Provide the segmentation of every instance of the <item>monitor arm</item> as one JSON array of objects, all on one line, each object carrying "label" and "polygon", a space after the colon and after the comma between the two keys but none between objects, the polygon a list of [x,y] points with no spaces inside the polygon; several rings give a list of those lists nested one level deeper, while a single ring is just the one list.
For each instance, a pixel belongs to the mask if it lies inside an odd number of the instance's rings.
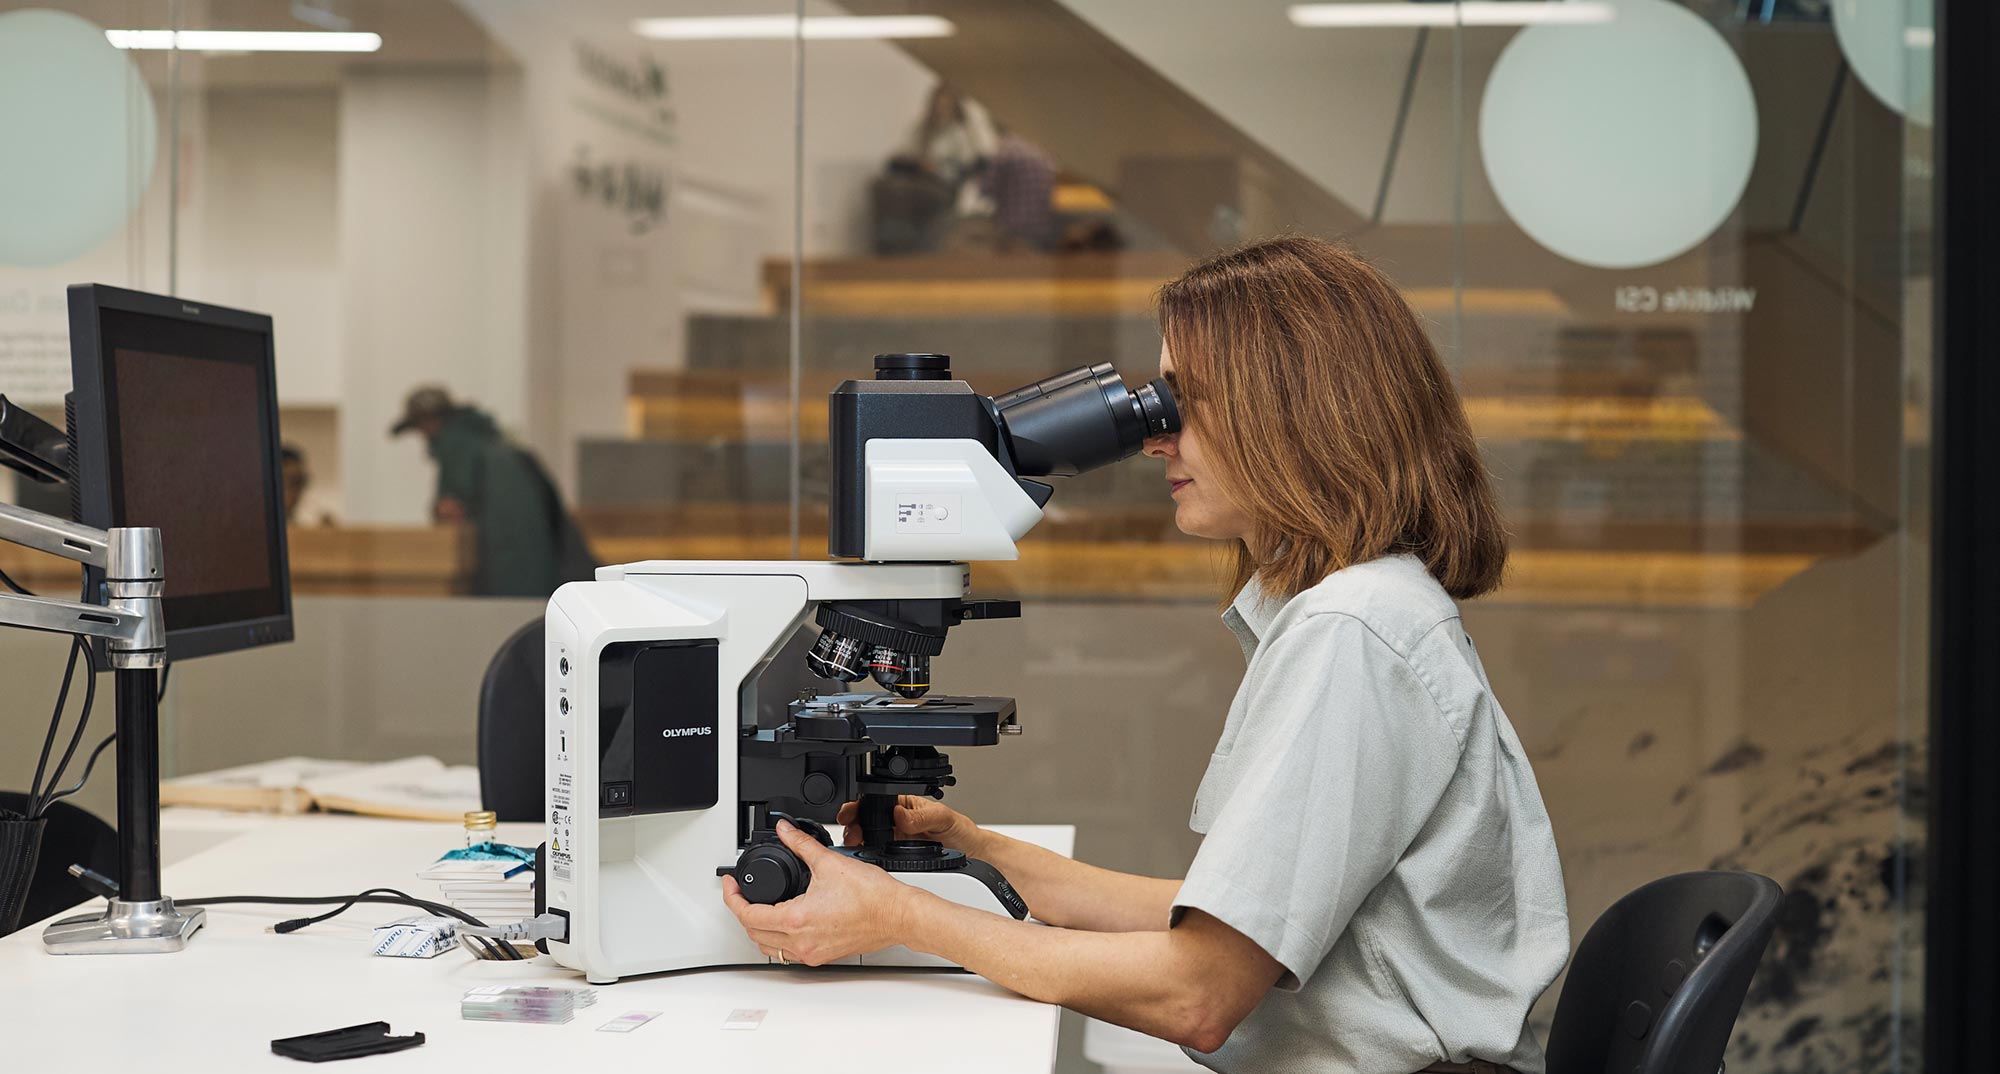
[{"label": "monitor arm", "polygon": [[[104,605],[0,592],[0,625],[104,639],[115,682],[119,889],[102,911],[56,922],[43,931],[45,949],[54,954],[179,951],[206,920],[202,909],[182,910],[161,893],[159,846],[159,735],[157,669],[165,664],[164,567],[160,530],[152,527],[117,527],[101,530],[0,503],[0,540],[32,548],[105,571]],[[22,461],[46,461],[46,457],[0,423],[0,461],[25,472]]]},{"label": "monitor arm", "polygon": [[160,607],[163,574],[160,535],[156,528],[115,528],[107,532],[6,504],[0,504],[0,540],[105,570],[107,602],[101,605],[51,598],[0,593],[0,625],[81,635],[104,640],[114,669],[153,669],[161,666],[164,654],[164,631]]}]

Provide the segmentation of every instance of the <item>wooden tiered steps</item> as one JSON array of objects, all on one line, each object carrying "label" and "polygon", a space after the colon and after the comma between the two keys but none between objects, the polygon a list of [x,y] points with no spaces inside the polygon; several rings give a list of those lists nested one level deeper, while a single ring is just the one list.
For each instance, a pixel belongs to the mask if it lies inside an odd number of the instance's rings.
[{"label": "wooden tiered steps", "polygon": [[[1857,552],[1867,537],[1829,522],[1813,526],[1706,527],[1674,524],[1609,525],[1589,519],[1543,520],[1529,533],[1518,534],[1505,586],[1486,603],[1691,608],[1743,608],[1827,555]],[[981,562],[977,579],[980,592],[1042,598],[1210,600],[1219,596],[1232,564],[1225,545],[1184,537],[1173,528],[1171,507],[1062,511],[1060,490],[1049,517],[1021,542],[1018,562]],[[824,506],[810,506],[800,513],[800,542],[795,553],[789,536],[789,511],[784,504],[703,504],[668,508],[589,511],[581,519],[600,561],[819,558],[826,553]]]},{"label": "wooden tiered steps", "polygon": [[[1600,445],[1643,440],[1726,442],[1742,436],[1702,399],[1690,396],[1566,395],[1467,396],[1464,403],[1476,435],[1487,439],[1559,441]],[[640,370],[629,376],[628,432],[637,439],[788,440],[792,413],[787,376],[777,373],[740,374],[716,370]],[[797,416],[802,440],[819,444],[826,438],[828,393],[849,376],[818,370],[803,372]],[[985,374],[975,386],[991,392],[1019,386],[1048,371],[1021,371],[1013,376]]]},{"label": "wooden tiered steps", "polygon": [[[1851,554],[1881,539],[1881,526],[1747,438],[1736,413],[1739,371],[1722,358],[1704,362],[1697,321],[1679,316],[1583,322],[1563,296],[1564,273],[1532,265],[1504,277],[1552,281],[1553,287],[1453,287],[1459,256],[1382,231],[1411,305],[1438,323],[1462,316],[1475,346],[1448,356],[1475,433],[1486,444],[1514,533],[1510,578],[1495,603],[1741,609],[1825,557]],[[1158,340],[1152,323],[1154,292],[1188,263],[1181,254],[1120,253],[842,257],[800,265],[804,352],[796,397],[786,368],[793,265],[775,260],[763,268],[767,314],[691,318],[687,370],[637,370],[629,376],[628,441],[603,444],[601,476],[631,473],[590,490],[581,516],[601,559],[821,556],[824,504],[816,504],[825,465],[826,395],[842,380],[868,376],[874,350],[935,349],[953,352],[956,372],[983,393],[1003,392],[1083,361],[1115,360],[1130,380],[1150,371]],[[1019,562],[981,566],[982,587],[1041,597],[1212,599],[1228,573],[1225,554],[1174,529],[1171,503],[1132,473],[1103,471],[1059,490],[1046,519],[1022,544]],[[780,469],[796,427],[807,497],[795,546]],[[1512,246],[1476,229],[1465,238],[1491,266]]]},{"label": "wooden tiered steps", "polygon": [[[359,595],[446,596],[466,592],[471,575],[473,554],[471,530],[460,527],[293,527],[287,530],[293,592],[302,595]],[[0,542],[0,569],[30,590],[46,595],[74,597],[80,568],[72,561]]]},{"label": "wooden tiered steps", "polygon": [[[819,259],[800,267],[806,316],[948,317],[1004,314],[1063,315],[1152,315],[1157,289],[1184,270],[1192,259],[1174,253],[1024,253],[975,256],[952,254]],[[1419,313],[1440,318],[1462,308],[1466,313],[1563,316],[1569,309],[1559,296],[1545,288],[1471,287],[1456,295],[1449,286],[1406,287],[1404,296]],[[771,258],[763,263],[763,294],[768,314],[789,310],[792,281],[791,261]]]}]

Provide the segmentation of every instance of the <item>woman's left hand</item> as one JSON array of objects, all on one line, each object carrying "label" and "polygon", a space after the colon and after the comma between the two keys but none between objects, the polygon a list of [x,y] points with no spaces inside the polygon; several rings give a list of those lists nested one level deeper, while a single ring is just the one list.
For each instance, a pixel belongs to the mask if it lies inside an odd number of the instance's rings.
[{"label": "woman's left hand", "polygon": [[821,965],[906,942],[910,905],[920,893],[879,868],[826,847],[782,819],[776,829],[780,841],[802,860],[812,875],[806,893],[777,905],[754,904],[745,899],[732,876],[722,879],[724,903],[768,957],[809,965]]}]

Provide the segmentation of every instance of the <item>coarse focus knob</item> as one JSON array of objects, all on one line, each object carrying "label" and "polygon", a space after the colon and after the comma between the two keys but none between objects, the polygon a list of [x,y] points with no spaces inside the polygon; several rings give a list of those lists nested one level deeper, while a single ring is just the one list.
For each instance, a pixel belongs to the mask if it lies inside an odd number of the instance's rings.
[{"label": "coarse focus knob", "polygon": [[[774,827],[778,820],[784,820],[825,846],[830,847],[834,846],[831,834],[824,824],[819,821],[779,811],[771,811],[769,817]],[[830,786],[831,780],[822,774],[813,774],[817,779],[825,780]],[[806,784],[810,786],[814,777],[808,777]]]},{"label": "coarse focus knob", "polygon": [[734,877],[745,898],[753,904],[774,904],[788,900],[804,893],[809,885],[810,871],[791,850],[781,845],[768,843],[753,846],[744,851],[734,868],[718,870],[720,874]]}]

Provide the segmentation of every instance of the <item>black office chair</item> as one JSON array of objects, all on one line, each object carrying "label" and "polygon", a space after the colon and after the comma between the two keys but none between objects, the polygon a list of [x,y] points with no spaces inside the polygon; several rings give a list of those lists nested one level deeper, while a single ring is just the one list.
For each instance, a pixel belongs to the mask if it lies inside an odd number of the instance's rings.
[{"label": "black office chair", "polygon": [[[80,864],[114,879],[120,873],[117,836],[111,825],[89,812],[68,802],[56,802],[46,810],[47,823],[19,922],[23,926],[48,918],[94,897],[66,872],[71,864]],[[25,813],[28,794],[0,790],[0,810]]]},{"label": "black office chair", "polygon": [[1620,899],[1593,924],[1575,954],[1554,1017],[1547,1052],[1549,1074],[1715,1074],[1722,1069],[1724,1051],[1751,980],[1774,929],[1783,891],[1774,880],[1749,872],[1695,872],[1666,877],[1643,886]]},{"label": "black office chair", "polygon": [[484,676],[479,700],[478,747],[482,808],[496,812],[500,821],[536,821],[542,818],[544,771],[544,622],[539,617],[510,636],[496,652]]}]

